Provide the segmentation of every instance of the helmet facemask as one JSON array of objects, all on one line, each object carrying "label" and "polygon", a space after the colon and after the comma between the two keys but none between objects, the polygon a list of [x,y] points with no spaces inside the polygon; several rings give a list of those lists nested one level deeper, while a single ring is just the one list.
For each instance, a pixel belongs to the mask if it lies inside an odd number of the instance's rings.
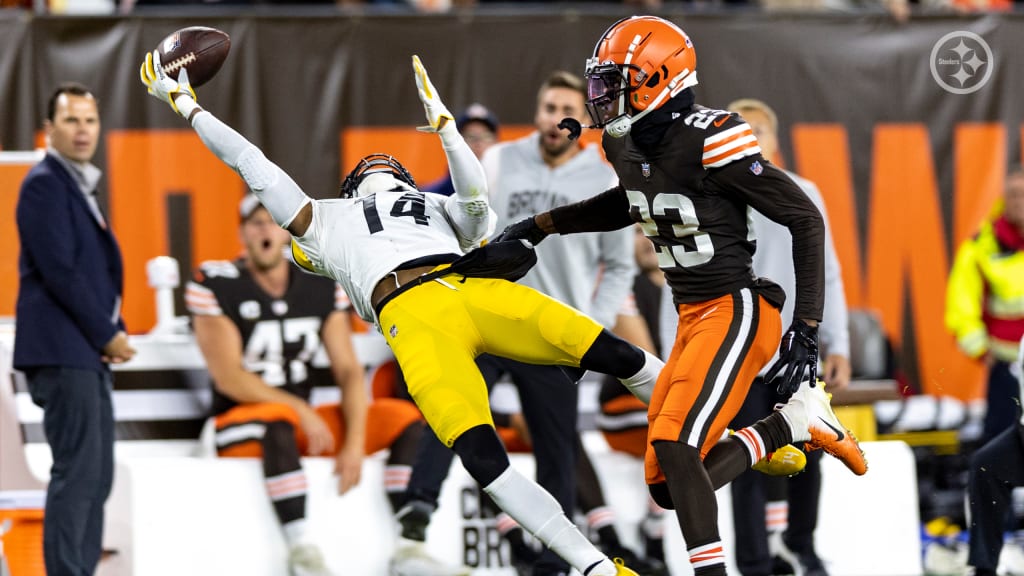
[{"label": "helmet facemask", "polygon": [[629,118],[629,109],[627,105],[627,96],[629,89],[629,83],[621,68],[614,63],[599,63],[595,57],[588,60],[585,74],[587,83],[587,95],[586,108],[593,122],[593,127],[609,129]]},{"label": "helmet facemask", "polygon": [[587,109],[597,128],[604,128],[606,133],[613,137],[622,137],[629,133],[632,124],[660,107],[687,87],[697,84],[696,71],[696,60],[690,40],[680,28],[663,19],[649,16],[635,17],[618,21],[602,36],[586,66],[588,89]]},{"label": "helmet facemask", "polygon": [[361,189],[364,181],[367,177],[376,174],[385,174],[391,176],[397,187],[402,188],[407,186],[414,190],[418,189],[412,176],[396,159],[389,155],[381,153],[375,153],[362,158],[344,180],[340,186],[339,198],[356,198],[371,194]]}]

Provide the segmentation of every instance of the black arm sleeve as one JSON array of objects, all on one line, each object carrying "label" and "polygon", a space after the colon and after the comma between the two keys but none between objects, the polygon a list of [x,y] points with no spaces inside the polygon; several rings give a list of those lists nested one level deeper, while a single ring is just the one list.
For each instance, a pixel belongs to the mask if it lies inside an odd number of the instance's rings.
[{"label": "black arm sleeve", "polygon": [[[741,200],[770,219],[788,228],[792,236],[793,255],[796,288],[794,318],[821,320],[823,316],[824,296],[824,252],[825,226],[821,213],[800,187],[782,171],[758,155],[734,162],[713,172],[709,177],[723,192],[737,194]],[[760,163],[762,170],[758,175],[751,168],[754,162]]]},{"label": "black arm sleeve", "polygon": [[556,231],[560,234],[567,234],[585,232],[600,232],[621,229],[633,223],[630,213],[630,206],[624,188],[620,185],[595,196],[579,202],[555,208],[549,212]]}]

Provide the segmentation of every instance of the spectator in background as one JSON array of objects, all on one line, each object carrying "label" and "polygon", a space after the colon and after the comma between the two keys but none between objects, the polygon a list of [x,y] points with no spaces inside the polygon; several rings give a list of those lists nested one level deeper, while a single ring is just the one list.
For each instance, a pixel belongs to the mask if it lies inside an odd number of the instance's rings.
[{"label": "spectator in background", "polygon": [[[808,452],[804,472],[787,479],[773,478],[749,469],[731,482],[737,565],[743,576],[769,576],[773,573],[773,557],[766,528],[766,516],[772,517],[774,525],[781,529],[785,524],[778,516],[788,514],[788,526],[781,535],[785,556],[799,565],[799,574],[806,576],[827,576],[827,572],[813,545],[821,488],[820,451]],[[813,183],[791,172],[785,171],[822,213],[825,225],[824,314],[819,330],[824,360],[822,377],[829,391],[840,390],[847,386],[851,377],[847,306],[840,268],[829,228],[823,198]],[[752,209],[750,215],[758,246],[752,261],[755,275],[773,278],[789,295],[795,292],[796,280],[792,257],[791,236],[787,229]],[[765,158],[771,161],[778,160],[778,123],[776,113],[763,101],[742,98],[729,104],[728,111],[739,114],[749,124]],[[752,386],[742,407],[731,424],[734,429],[743,428],[770,414],[777,403],[786,401],[786,397],[777,394],[775,388],[765,383],[763,370]],[[788,298],[782,310],[783,323],[791,322],[793,313],[792,300]],[[781,503],[769,502],[767,494],[787,492],[791,496]]]},{"label": "spectator in background", "polygon": [[[497,142],[499,123],[497,117],[489,110],[481,104],[475,103],[468,106],[456,120],[457,129],[478,159],[482,159],[485,151]],[[455,193],[450,172],[439,180],[425,186],[423,190],[449,196]]]},{"label": "spectator in background", "polygon": [[[969,549],[968,564],[974,567],[973,576],[995,576],[1004,542],[1004,528],[1012,511],[1012,490],[1024,485],[1024,416],[1018,409],[1018,420],[984,445],[971,456],[968,481],[969,531]],[[1018,386],[1024,388],[1024,338],[1021,339],[1015,365]]]},{"label": "spectator in background", "polygon": [[1020,399],[1019,388],[1010,370],[1017,353],[1017,344],[1024,333],[1024,167],[1017,165],[1007,173],[1002,208],[990,219],[983,221],[978,232],[959,247],[948,281],[945,318],[946,326],[953,332],[962,351],[972,358],[983,360],[988,367],[987,406],[981,442],[990,440],[1014,424]]},{"label": "spectator in background", "polygon": [[[567,72],[555,72],[549,76],[538,92],[534,122],[537,131],[523,138],[490,147],[482,158],[492,207],[498,215],[498,228],[536,211],[587,198],[614,184],[614,173],[594,146],[585,147],[569,138],[557,125],[565,116],[585,120],[585,96],[583,80]],[[476,359],[489,388],[502,376],[510,375],[518,390],[536,461],[536,481],[553,495],[568,515],[574,510],[578,391],[575,382],[583,373],[570,373],[563,367],[533,365],[485,354]],[[604,326],[613,326],[616,312],[627,296],[633,274],[632,231],[628,230],[560,238],[538,251],[538,263],[520,282],[587,313]],[[425,434],[410,483],[410,512],[400,516],[405,538],[420,534],[434,509],[453,456],[432,434]],[[533,567],[534,576],[547,576],[568,572],[568,564],[551,551],[544,551]],[[522,530],[504,514],[497,522],[515,551],[525,552]],[[403,561],[404,555],[400,549],[395,558],[396,565]]]},{"label": "spectator in background", "polygon": [[136,352],[129,343],[121,313],[123,272],[120,248],[97,202],[96,191],[103,172],[90,163],[98,146],[101,127],[97,100],[85,86],[70,83],[59,86],[49,99],[43,128],[48,142],[47,156],[30,170],[21,185],[16,211],[20,250],[13,367],[25,373],[33,402],[44,410],[43,426],[53,457],[45,508],[43,546],[46,571],[50,576],[77,576],[93,574],[101,555],[105,505],[113,480],[114,421],[112,405],[112,375],[108,364],[129,361]]},{"label": "spectator in background", "polygon": [[457,128],[470,148],[478,158],[482,160],[484,154],[498,139],[499,122],[496,116],[488,109],[481,104],[475,103],[470,105],[456,121]]},{"label": "spectator in background", "polygon": [[[767,11],[782,11],[795,13],[806,12],[871,13],[881,9],[888,13],[894,20],[901,23],[907,21],[910,16],[910,0],[756,0],[753,4],[757,4]],[[956,0],[926,0],[924,2],[938,6]]]},{"label": "spectator in background", "polygon": [[[339,495],[360,482],[363,455],[390,448],[385,473],[389,500],[396,509],[404,492],[418,440],[425,426],[415,405],[402,399],[379,399],[368,406],[364,372],[352,346],[348,315],[349,300],[340,286],[327,278],[297,272],[283,254],[292,237],[275,223],[268,212],[251,193],[240,202],[241,234],[246,256],[235,261],[213,261],[202,264],[185,291],[198,345],[205,359],[214,384],[212,413],[216,424],[216,444],[219,457],[261,457],[266,489],[287,540],[291,576],[327,575],[321,551],[313,544],[306,528],[307,481],[300,462],[300,455],[335,456]],[[323,350],[330,362],[330,373],[341,390],[343,403],[311,407],[310,397],[319,373],[312,360]]]}]

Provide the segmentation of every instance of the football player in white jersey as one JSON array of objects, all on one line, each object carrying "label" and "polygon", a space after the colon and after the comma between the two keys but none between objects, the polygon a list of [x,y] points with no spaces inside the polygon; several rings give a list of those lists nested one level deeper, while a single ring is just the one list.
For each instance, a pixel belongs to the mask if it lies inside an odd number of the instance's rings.
[{"label": "football player in white jersey", "polygon": [[[417,56],[412,57],[416,83],[430,125],[420,129],[440,135],[456,190],[454,196],[444,197],[418,191],[410,174],[387,154],[364,158],[343,182],[341,199],[312,200],[253,144],[198,105],[184,69],[175,80],[162,73],[158,51],[148,55],[139,73],[150,94],[165,102],[189,122],[209,149],[241,176],[278,223],[294,235],[293,253],[299,265],[340,282],[363,318],[375,322],[387,340],[407,380],[409,392],[440,439],[457,453],[468,473],[503,510],[585,576],[637,575],[634,571],[604,555],[566,518],[556,500],[531,480],[514,470],[493,426],[486,387],[473,359],[484,352],[529,363],[563,365],[612,374],[644,401],[649,398],[662,364],[656,357],[616,337],[582,313],[536,291],[508,280],[522,275],[533,256],[531,245],[518,242],[493,244],[475,249],[493,225],[482,167],[457,130],[452,116],[441,101]],[[511,253],[510,270],[503,268]]]}]

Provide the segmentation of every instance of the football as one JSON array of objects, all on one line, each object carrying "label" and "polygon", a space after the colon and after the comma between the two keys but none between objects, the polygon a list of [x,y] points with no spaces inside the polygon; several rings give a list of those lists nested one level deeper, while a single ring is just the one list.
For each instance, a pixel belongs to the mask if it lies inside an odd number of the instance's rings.
[{"label": "football", "polygon": [[214,77],[226,59],[231,43],[229,35],[223,31],[208,27],[195,26],[181,29],[166,37],[157,47],[164,72],[170,77],[176,79],[181,68],[186,68],[190,84],[194,87],[199,87]]}]

